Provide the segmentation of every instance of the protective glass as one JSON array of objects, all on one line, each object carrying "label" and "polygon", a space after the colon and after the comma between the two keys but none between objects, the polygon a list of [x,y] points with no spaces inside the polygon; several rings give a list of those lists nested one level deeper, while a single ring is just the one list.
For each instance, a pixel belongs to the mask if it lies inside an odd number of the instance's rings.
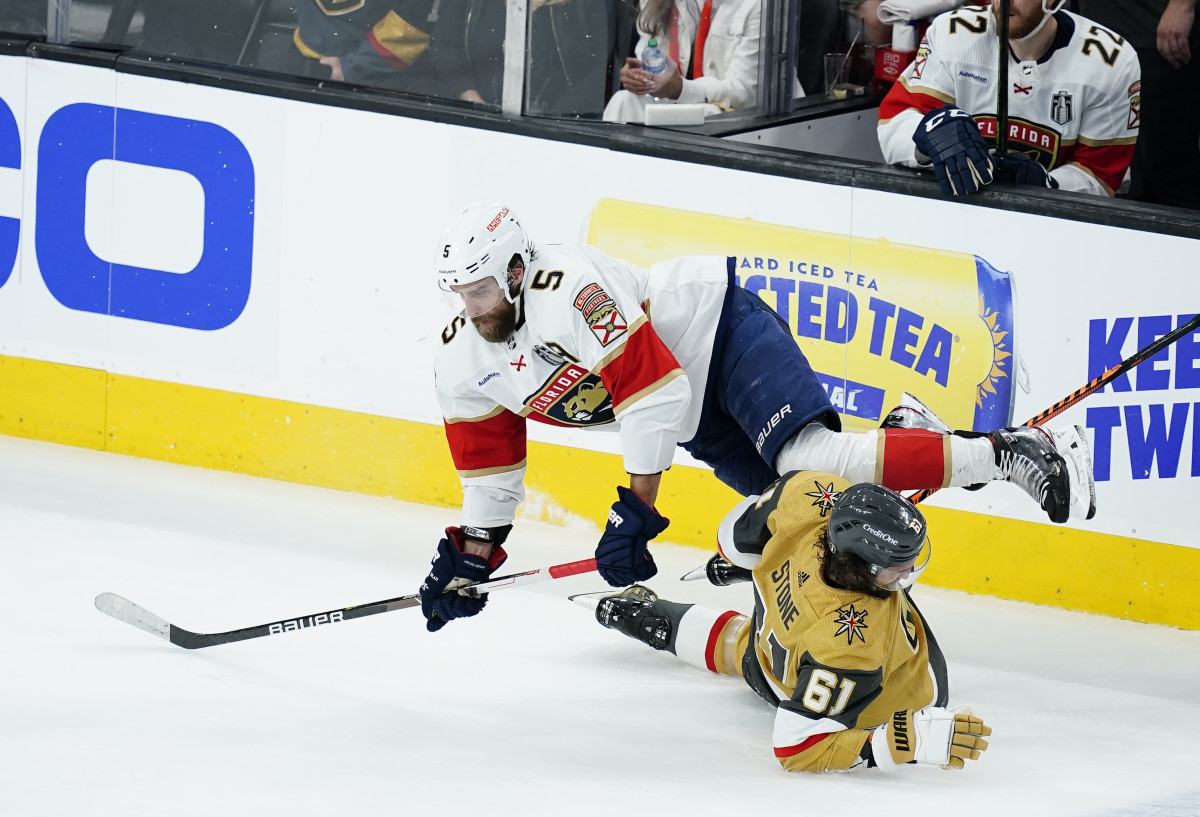
[{"label": "protective glass", "polygon": [[502,302],[507,300],[506,295],[499,282],[494,276],[469,284],[454,287],[447,295],[455,311],[462,311],[467,318],[476,318],[488,313]]},{"label": "protective glass", "polygon": [[931,542],[927,537],[916,558],[912,567],[904,569],[891,568],[871,564],[869,572],[876,584],[886,590],[895,591],[906,589],[915,583],[928,564],[931,557],[932,549]]}]

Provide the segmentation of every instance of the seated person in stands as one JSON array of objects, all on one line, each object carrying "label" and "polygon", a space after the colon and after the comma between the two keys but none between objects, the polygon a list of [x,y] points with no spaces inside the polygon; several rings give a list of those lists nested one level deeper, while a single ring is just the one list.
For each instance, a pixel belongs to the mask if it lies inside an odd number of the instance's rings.
[{"label": "seated person in stands", "polygon": [[[610,44],[610,10],[605,3],[594,0],[530,0],[531,28],[527,45],[527,70],[524,112],[534,114],[599,117],[604,99]],[[502,102],[506,24],[506,0],[442,0],[435,42],[441,73],[442,95],[497,108]]]},{"label": "seated person in stands", "polygon": [[988,151],[996,143],[998,38],[995,8],[965,7],[935,18],[912,61],[879,106],[878,138],[886,162],[933,169],[945,196],[960,196],[976,192],[992,180],[1112,196],[1124,179],[1134,152],[1140,118],[1140,69],[1137,55],[1120,35],[1061,8],[1064,0],[1011,0],[1009,19],[1007,108],[1009,153],[994,155]]},{"label": "seated person in stands", "polygon": [[[614,94],[603,112],[605,121],[645,122],[645,106],[653,98],[656,103],[703,103],[707,115],[757,106],[760,66],[764,42],[761,17],[763,9],[763,0],[642,0],[638,17],[639,39],[633,56],[628,57],[620,72],[621,90]],[[669,56],[666,68],[657,77],[645,70],[640,59],[652,37]],[[803,93],[797,82],[796,94],[802,97]]]},{"label": "seated person in stands", "polygon": [[345,82],[429,95],[438,94],[438,70],[431,52],[432,36],[442,0],[297,0],[295,7],[298,26],[293,37],[295,48],[309,63],[294,72]]},{"label": "seated person in stands", "polygon": [[5,0],[0,5],[0,31],[18,34],[35,35],[45,35],[48,16],[48,7],[47,0]]}]

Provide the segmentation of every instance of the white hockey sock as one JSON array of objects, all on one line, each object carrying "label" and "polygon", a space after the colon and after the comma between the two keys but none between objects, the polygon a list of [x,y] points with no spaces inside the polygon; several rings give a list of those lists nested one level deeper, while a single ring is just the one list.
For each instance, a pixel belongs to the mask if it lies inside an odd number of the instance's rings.
[{"label": "white hockey sock", "polygon": [[877,454],[880,440],[878,432],[852,433],[835,432],[819,424],[813,423],[806,426],[785,443],[775,459],[775,469],[780,475],[796,470],[808,470],[817,472],[837,474],[854,483],[877,481],[876,472]]},{"label": "white hockey sock", "polygon": [[991,440],[986,437],[970,438],[950,436],[951,468],[950,486],[958,487],[989,482],[995,477],[995,454]]},{"label": "white hockey sock", "polygon": [[734,675],[740,675],[735,648],[739,630],[748,618],[733,611],[722,611],[693,604],[679,620],[674,646],[676,656],[690,665],[713,672]]},{"label": "white hockey sock", "polygon": [[[774,463],[776,471],[781,474],[796,470],[807,470],[840,475],[852,483],[882,481],[882,455],[886,436],[877,429],[861,433],[833,431],[818,424],[810,424],[795,435],[782,447]],[[992,481],[995,470],[995,457],[991,441],[985,437],[967,438],[950,435],[942,439],[949,445],[949,486],[963,486]]]}]

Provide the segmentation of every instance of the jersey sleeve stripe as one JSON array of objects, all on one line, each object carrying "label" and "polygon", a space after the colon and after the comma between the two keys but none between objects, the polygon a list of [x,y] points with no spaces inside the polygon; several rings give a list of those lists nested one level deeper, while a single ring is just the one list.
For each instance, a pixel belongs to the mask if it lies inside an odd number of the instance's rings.
[{"label": "jersey sleeve stripe", "polygon": [[525,420],[512,412],[506,410],[475,422],[445,423],[446,437],[456,469],[462,474],[470,476],[480,476],[514,470],[523,466],[526,456],[526,433]]},{"label": "jersey sleeve stripe", "polygon": [[795,745],[784,747],[774,747],[774,753],[777,758],[785,758],[792,757],[805,751],[826,738],[829,737],[830,733],[822,733],[824,734],[814,735]]},{"label": "jersey sleeve stripe", "polygon": [[457,472],[461,479],[484,477],[496,474],[505,473],[523,469],[527,467],[527,460],[523,459],[518,463],[512,465],[472,470],[460,470]]},{"label": "jersey sleeve stripe", "polygon": [[845,726],[829,718],[811,718],[797,713],[787,708],[781,707],[777,709],[773,730],[773,744],[776,758],[792,757],[812,747],[831,734],[845,730]]},{"label": "jersey sleeve stripe", "polygon": [[634,404],[644,397],[657,391],[685,373],[682,369],[676,369],[654,383],[629,396],[620,403],[614,403],[614,414],[619,416],[625,409]]},{"label": "jersey sleeve stripe", "polygon": [[1093,139],[1080,135],[1077,140],[1078,144],[1092,147],[1125,146],[1134,147],[1137,141],[1137,137],[1122,137],[1104,140],[1102,139]]},{"label": "jersey sleeve stripe", "polygon": [[954,98],[927,87],[921,87],[916,90],[909,86],[903,75],[892,87],[881,102],[878,115],[879,123],[884,124],[906,110],[912,109],[924,114],[948,104],[954,105]]},{"label": "jersey sleeve stripe", "polygon": [[492,410],[485,414],[473,417],[456,417],[444,418],[445,424],[482,422],[503,413],[507,410],[502,406],[497,406]]},{"label": "jersey sleeve stripe", "polygon": [[597,372],[611,397],[615,414],[619,414],[633,403],[667,384],[683,373],[679,363],[648,322],[643,322],[631,333],[618,354],[603,361]]}]

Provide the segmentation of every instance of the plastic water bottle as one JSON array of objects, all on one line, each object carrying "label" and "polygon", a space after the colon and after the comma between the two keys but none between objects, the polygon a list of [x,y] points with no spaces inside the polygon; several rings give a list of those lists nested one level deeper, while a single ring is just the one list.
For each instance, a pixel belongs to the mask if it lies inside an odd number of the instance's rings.
[{"label": "plastic water bottle", "polygon": [[660,47],[656,38],[651,38],[641,55],[642,68],[651,76],[652,84],[651,96],[653,99],[653,92],[659,90],[663,82],[666,78],[668,62],[667,54]]}]

